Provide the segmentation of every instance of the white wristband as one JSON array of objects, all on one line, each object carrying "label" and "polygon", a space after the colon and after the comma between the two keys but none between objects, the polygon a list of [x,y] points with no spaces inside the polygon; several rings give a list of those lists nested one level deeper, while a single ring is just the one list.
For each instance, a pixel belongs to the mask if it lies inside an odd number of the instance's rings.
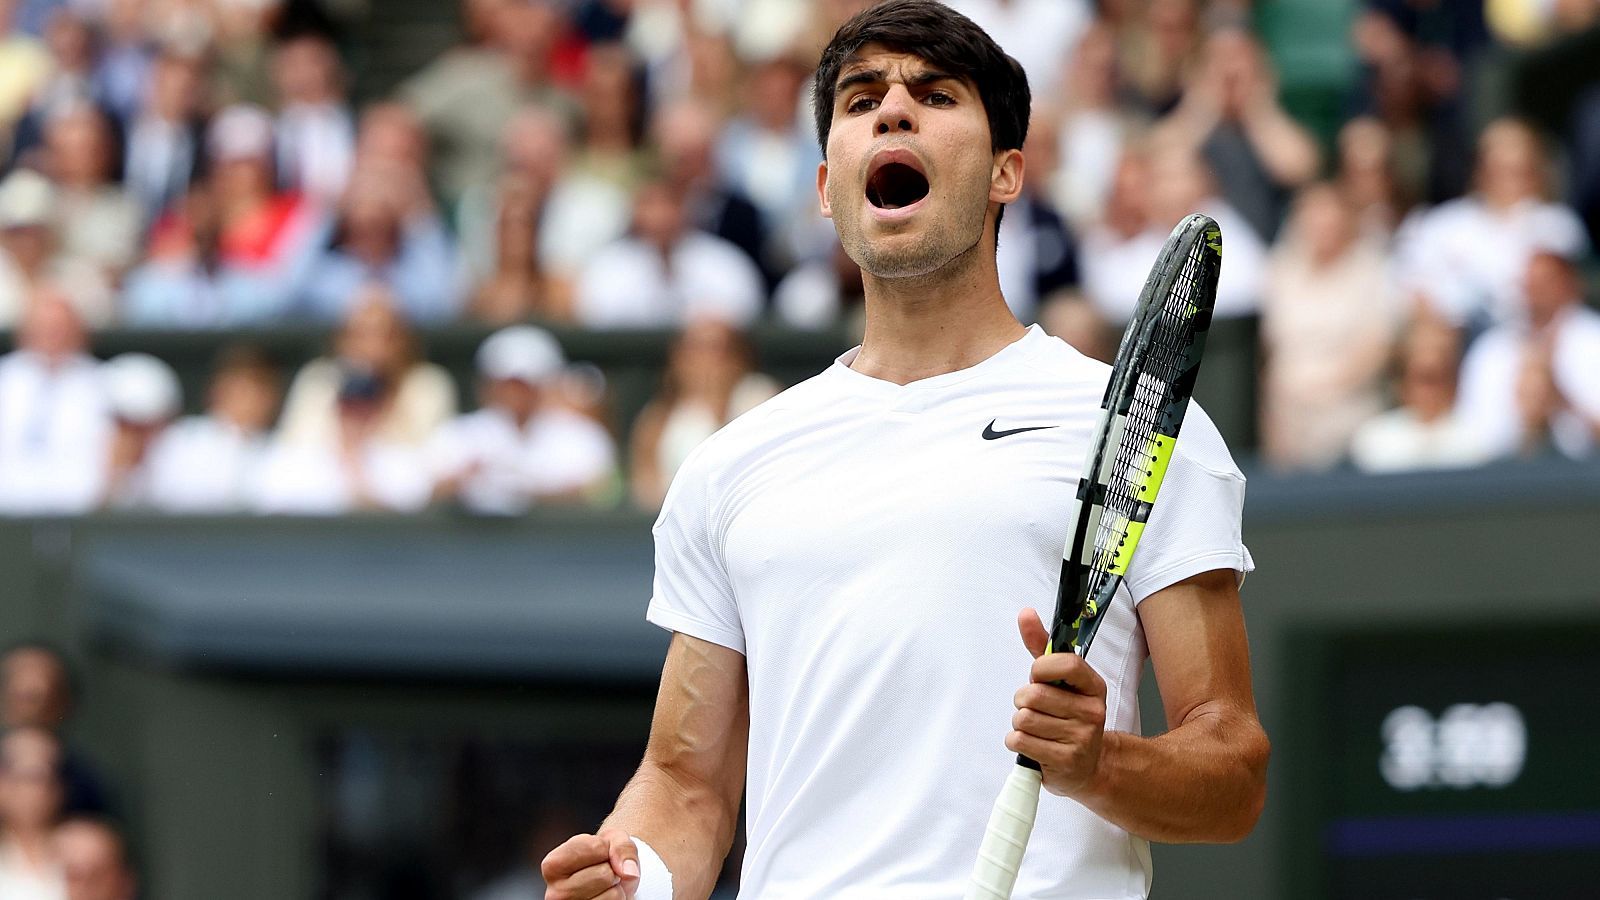
[{"label": "white wristband", "polygon": [[644,840],[636,836],[630,836],[638,852],[640,867],[640,877],[639,884],[634,900],[673,900],[672,876],[664,861]]}]

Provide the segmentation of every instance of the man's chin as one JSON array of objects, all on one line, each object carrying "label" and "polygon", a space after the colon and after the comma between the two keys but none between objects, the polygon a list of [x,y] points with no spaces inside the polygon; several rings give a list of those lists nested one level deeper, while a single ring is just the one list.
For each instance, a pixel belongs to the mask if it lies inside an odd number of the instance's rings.
[{"label": "man's chin", "polygon": [[937,253],[925,247],[887,248],[876,247],[869,249],[861,263],[863,271],[878,279],[892,280],[925,277],[937,271],[949,260],[946,255]]}]

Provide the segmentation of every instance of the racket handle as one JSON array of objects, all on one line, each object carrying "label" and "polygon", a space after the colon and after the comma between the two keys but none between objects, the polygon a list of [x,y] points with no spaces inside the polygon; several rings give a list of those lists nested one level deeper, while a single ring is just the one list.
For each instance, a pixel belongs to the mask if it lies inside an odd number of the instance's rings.
[{"label": "racket handle", "polygon": [[1019,764],[1012,770],[993,808],[964,900],[1009,900],[1035,820],[1041,784],[1041,772]]}]

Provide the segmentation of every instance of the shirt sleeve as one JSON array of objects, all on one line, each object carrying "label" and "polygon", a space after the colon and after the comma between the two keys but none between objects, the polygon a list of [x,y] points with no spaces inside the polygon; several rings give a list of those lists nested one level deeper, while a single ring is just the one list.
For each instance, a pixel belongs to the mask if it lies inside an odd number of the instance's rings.
[{"label": "shirt sleeve", "polygon": [[1232,459],[1218,430],[1198,404],[1190,406],[1167,473],[1125,582],[1136,604],[1159,590],[1205,571],[1232,568],[1242,579],[1255,565],[1242,540],[1242,514],[1246,481]]},{"label": "shirt sleeve", "polygon": [[732,587],[723,562],[721,543],[714,527],[714,505],[705,457],[705,443],[692,452],[675,476],[653,530],[655,545],[655,573],[647,620],[666,629],[698,638],[744,653],[744,636]]}]

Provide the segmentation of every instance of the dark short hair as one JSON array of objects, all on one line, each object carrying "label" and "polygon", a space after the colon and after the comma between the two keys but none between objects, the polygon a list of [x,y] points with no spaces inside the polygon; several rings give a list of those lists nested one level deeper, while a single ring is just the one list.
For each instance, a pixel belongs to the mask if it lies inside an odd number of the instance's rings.
[{"label": "dark short hair", "polygon": [[964,15],[935,0],[886,0],[852,17],[841,26],[823,52],[813,81],[813,108],[818,140],[825,158],[831,128],[836,85],[842,68],[864,45],[876,43],[895,51],[912,54],[937,67],[974,85],[987,114],[993,151],[1020,149],[1027,136],[1031,96],[1025,72],[1017,61],[1006,54],[986,32]]}]

